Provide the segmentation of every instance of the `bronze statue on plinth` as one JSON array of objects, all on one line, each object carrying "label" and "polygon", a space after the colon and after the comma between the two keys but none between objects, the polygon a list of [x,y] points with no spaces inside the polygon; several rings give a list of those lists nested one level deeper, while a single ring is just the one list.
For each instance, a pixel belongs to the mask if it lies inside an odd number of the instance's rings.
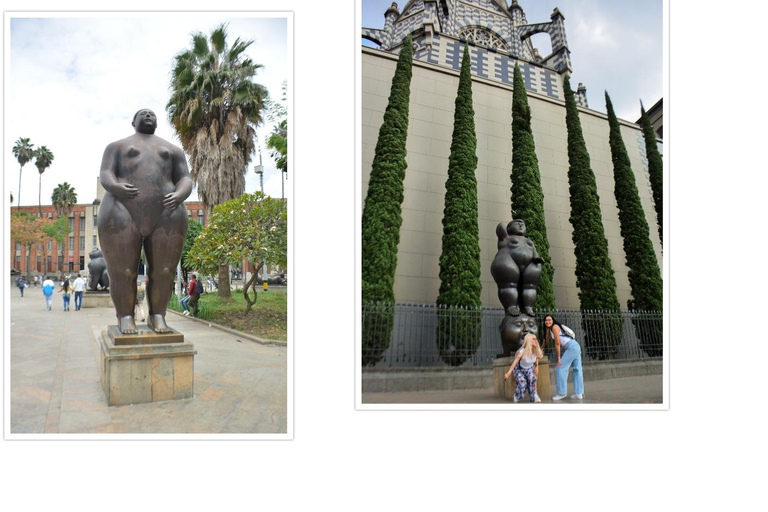
[{"label": "bronze statue on plinth", "polygon": [[193,187],[183,151],[178,147],[154,135],[157,125],[157,117],[151,109],[142,109],[135,114],[132,123],[136,134],[109,144],[105,150],[101,166],[100,181],[106,192],[101,203],[98,220],[98,233],[109,273],[111,296],[116,310],[119,331],[123,334],[138,334],[134,314],[140,253],[143,246],[149,269],[146,291],[149,307],[148,326],[157,333],[172,333],[165,320],[176,268],[181,255],[187,232],[187,211],[183,202],[190,194]]}]

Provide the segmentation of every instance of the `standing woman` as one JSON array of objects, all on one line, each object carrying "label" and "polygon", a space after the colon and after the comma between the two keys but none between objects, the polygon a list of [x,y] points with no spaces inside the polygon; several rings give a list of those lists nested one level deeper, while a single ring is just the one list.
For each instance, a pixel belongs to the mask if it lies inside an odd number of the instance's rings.
[{"label": "standing woman", "polygon": [[557,394],[551,398],[556,402],[566,397],[568,370],[572,365],[573,375],[574,394],[570,398],[579,399],[584,399],[584,387],[581,354],[581,347],[576,340],[565,333],[560,324],[551,315],[547,315],[544,321],[546,332],[544,346],[551,338],[554,342],[557,357],[556,376],[556,386]]},{"label": "standing woman", "polygon": [[541,402],[536,390],[536,386],[538,374],[538,361],[543,355],[537,339],[534,334],[527,334],[524,338],[523,345],[517,352],[514,360],[510,368],[504,375],[504,380],[507,380],[514,373],[517,383],[516,389],[513,401],[517,402],[524,397],[525,390],[528,389],[531,402]]},{"label": "standing woman", "polygon": [[146,287],[146,278],[145,281],[139,283],[137,289],[135,318],[143,322],[146,321],[146,317],[143,306],[143,302],[145,297]]},{"label": "standing woman", "polygon": [[60,291],[63,293],[64,312],[69,310],[70,300],[72,289],[70,282],[67,276],[62,284]]}]

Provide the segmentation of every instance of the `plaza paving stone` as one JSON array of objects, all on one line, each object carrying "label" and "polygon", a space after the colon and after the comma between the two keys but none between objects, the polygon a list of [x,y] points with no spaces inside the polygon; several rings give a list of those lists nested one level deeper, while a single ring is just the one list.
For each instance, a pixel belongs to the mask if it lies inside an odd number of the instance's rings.
[{"label": "plaza paving stone", "polygon": [[99,378],[100,350],[97,338],[107,325],[116,325],[114,308],[86,308],[76,311],[72,300],[70,311],[64,311],[61,296],[55,293],[52,310],[46,310],[41,288],[29,287],[22,299],[14,288],[11,293],[10,382],[10,430],[11,434],[154,433],[162,434],[209,433],[287,433],[287,349],[285,345],[262,344],[172,312],[168,313],[168,324],[185,335],[185,340],[195,345],[194,397],[189,399],[108,407]]}]

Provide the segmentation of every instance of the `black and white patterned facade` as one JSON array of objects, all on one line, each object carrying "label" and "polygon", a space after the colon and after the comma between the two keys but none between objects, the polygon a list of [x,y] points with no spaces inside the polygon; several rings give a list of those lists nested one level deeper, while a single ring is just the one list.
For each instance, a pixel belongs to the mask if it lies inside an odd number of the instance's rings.
[{"label": "black and white patterned facade", "polygon": [[[505,0],[410,0],[400,13],[395,2],[384,14],[385,20],[383,29],[362,28],[362,37],[378,44],[382,50],[398,53],[406,35],[412,34],[415,59],[459,70],[464,47],[469,44],[472,61],[472,71],[476,76],[512,85],[515,62],[520,66],[527,90],[562,100],[562,75],[571,73],[570,52],[568,48],[563,15],[555,8],[548,23],[529,24],[522,9],[516,0],[508,7]],[[552,54],[542,58],[529,39],[538,33],[546,33],[551,37]],[[580,85],[576,93],[577,104],[587,108],[586,88]]]}]

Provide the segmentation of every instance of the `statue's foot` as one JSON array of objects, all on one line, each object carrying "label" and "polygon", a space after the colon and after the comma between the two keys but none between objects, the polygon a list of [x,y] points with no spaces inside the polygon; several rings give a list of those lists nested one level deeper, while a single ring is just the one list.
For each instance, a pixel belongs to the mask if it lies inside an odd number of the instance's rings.
[{"label": "statue's foot", "polygon": [[154,332],[159,333],[171,333],[172,331],[167,325],[165,321],[165,316],[158,314],[152,314],[147,319],[147,324]]},{"label": "statue's foot", "polygon": [[535,316],[534,313],[533,308],[529,307],[525,307],[527,308],[524,308],[524,313],[527,315],[532,317]]},{"label": "statue's foot", "polygon": [[138,330],[136,326],[135,321],[133,316],[124,316],[119,319],[119,329],[122,334],[137,334]]},{"label": "statue's foot", "polygon": [[514,306],[510,307],[507,310],[508,315],[513,316],[519,316],[520,314],[520,310],[518,307]]}]

